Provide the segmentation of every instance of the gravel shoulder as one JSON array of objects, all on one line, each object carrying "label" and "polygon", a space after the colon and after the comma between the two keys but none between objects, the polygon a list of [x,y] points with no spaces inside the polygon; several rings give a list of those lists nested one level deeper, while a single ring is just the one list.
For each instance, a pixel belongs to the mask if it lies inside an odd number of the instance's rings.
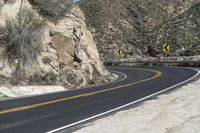
[{"label": "gravel shoulder", "polygon": [[199,133],[200,129],[200,80],[196,81],[170,93],[159,96],[155,99],[147,101],[138,107],[123,111],[121,111],[111,116],[97,120],[92,123],[90,123],[83,128],[79,130],[75,131],[75,133],[115,133],[155,133]]},{"label": "gravel shoulder", "polygon": [[8,87],[10,86],[6,86],[4,87],[0,87],[0,100],[1,100],[9,98],[14,98],[28,96],[36,95],[40,95],[44,94],[53,93],[61,91],[64,91],[69,90],[62,86],[12,86]]}]

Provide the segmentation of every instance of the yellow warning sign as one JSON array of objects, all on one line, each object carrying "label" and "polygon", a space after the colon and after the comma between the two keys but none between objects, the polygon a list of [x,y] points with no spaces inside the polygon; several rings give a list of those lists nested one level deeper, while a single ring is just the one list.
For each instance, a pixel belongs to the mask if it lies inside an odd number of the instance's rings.
[{"label": "yellow warning sign", "polygon": [[119,55],[123,55],[123,53],[124,53],[122,49],[118,49],[120,50],[117,50],[117,54]]},{"label": "yellow warning sign", "polygon": [[163,51],[165,52],[169,52],[170,50],[170,44],[166,43],[163,45]]}]

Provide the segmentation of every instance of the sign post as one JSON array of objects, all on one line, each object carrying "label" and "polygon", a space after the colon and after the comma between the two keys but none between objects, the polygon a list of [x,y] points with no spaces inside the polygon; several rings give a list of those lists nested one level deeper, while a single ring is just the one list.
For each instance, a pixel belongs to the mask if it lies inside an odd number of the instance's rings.
[{"label": "sign post", "polygon": [[116,54],[117,54],[119,58],[119,62],[120,62],[124,54],[124,51],[122,49],[118,49],[116,52]]},{"label": "sign post", "polygon": [[[170,44],[166,42],[163,46],[164,57],[167,57],[167,53],[169,53],[171,48],[170,49]],[[165,62],[167,58],[164,58]]]}]

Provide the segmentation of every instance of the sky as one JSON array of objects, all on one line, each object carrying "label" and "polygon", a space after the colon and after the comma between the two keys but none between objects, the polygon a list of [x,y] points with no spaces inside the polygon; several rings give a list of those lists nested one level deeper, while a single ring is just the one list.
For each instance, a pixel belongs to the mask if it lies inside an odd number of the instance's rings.
[{"label": "sky", "polygon": [[75,2],[79,2],[81,0],[74,0]]}]

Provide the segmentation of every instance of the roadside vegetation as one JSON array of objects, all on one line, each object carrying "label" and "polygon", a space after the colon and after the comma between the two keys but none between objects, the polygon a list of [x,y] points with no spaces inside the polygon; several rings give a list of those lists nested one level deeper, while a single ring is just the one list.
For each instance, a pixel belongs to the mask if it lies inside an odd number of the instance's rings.
[{"label": "roadside vegetation", "polygon": [[[5,49],[4,55],[4,59],[7,59],[10,64],[12,65],[16,63],[17,62],[19,68],[24,67],[30,65],[36,61],[37,60],[37,56],[40,55],[41,51],[41,46],[43,38],[42,39],[43,33],[43,28],[45,24],[44,21],[40,20],[37,18],[32,10],[25,8],[23,8],[23,0],[21,0],[21,4],[20,11],[16,16],[15,18],[10,18],[6,19],[5,24],[5,26],[1,27],[0,30],[0,44],[4,46],[6,50]],[[70,11],[74,4],[73,0],[60,0],[56,1],[52,0],[29,0],[29,1],[37,10],[41,15],[55,22],[56,22],[63,17],[66,13]],[[5,2],[13,3],[17,0],[5,0]]]},{"label": "roadside vegetation", "polygon": [[[32,76],[30,80],[26,78],[26,68],[31,68],[32,64],[38,63],[38,56],[40,56],[42,51],[42,45],[44,38],[44,29],[46,24],[44,19],[47,19],[55,23],[56,23],[61,19],[72,9],[74,5],[74,1],[72,0],[28,0],[31,5],[32,5],[32,9],[26,8],[24,5],[24,0],[21,0],[20,11],[13,17],[9,17],[5,19],[5,24],[0,26],[0,48],[4,48],[1,59],[5,64],[8,63],[11,67],[15,66],[15,71],[12,76],[12,84],[16,85],[20,82],[29,82],[31,79],[33,82],[40,81],[45,83],[43,84],[48,84],[53,81],[56,80],[56,76],[51,73],[42,74],[42,76]],[[10,4],[14,4],[17,0],[4,0],[4,3]],[[37,12],[42,18],[41,18],[35,13]]]},{"label": "roadside vegetation", "polygon": [[6,48],[5,49],[3,59],[9,61],[7,62],[11,65],[17,65],[18,70],[22,69],[26,66],[28,66],[36,62],[37,58],[37,57],[41,52],[41,48],[43,29],[44,22],[40,21],[38,21],[31,10],[24,8],[16,15],[16,18],[10,18],[6,19],[4,27],[1,27],[1,45]]}]

